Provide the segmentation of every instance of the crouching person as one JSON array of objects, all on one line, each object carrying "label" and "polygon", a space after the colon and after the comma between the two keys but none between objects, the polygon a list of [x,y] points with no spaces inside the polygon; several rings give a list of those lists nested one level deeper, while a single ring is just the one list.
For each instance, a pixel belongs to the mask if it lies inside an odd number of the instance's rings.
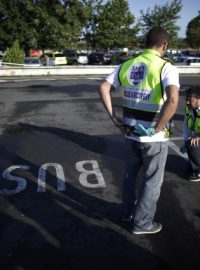
[{"label": "crouching person", "polygon": [[189,164],[188,179],[190,181],[191,181],[195,182],[200,181],[200,86],[192,86],[192,87],[186,90],[186,97],[185,116],[183,130],[183,136],[185,143],[183,148],[182,149],[182,153],[184,148],[187,151]]}]

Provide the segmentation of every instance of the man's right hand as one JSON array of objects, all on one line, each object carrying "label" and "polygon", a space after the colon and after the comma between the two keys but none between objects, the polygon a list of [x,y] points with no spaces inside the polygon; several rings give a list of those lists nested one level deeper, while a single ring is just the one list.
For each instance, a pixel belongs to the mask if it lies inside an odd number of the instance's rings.
[{"label": "man's right hand", "polygon": [[118,127],[124,136],[125,135],[130,135],[131,131],[132,133],[131,126],[125,124],[121,124],[119,125],[118,126]]},{"label": "man's right hand", "polygon": [[119,127],[119,129],[123,135],[129,135],[131,131],[131,126],[128,125],[123,123],[123,121],[121,119],[117,117],[113,117],[112,120],[116,126],[118,129]]}]

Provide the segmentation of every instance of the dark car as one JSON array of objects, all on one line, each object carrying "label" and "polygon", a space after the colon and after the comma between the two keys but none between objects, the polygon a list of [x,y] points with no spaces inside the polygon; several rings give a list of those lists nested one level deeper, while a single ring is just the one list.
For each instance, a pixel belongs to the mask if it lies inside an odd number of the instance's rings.
[{"label": "dark car", "polygon": [[88,57],[88,64],[110,64],[111,62],[111,55],[101,52],[93,52],[89,54]]},{"label": "dark car", "polygon": [[123,63],[127,61],[128,60],[132,59],[139,55],[142,51],[140,50],[136,50],[138,51],[131,51],[127,52],[121,51],[113,53],[113,55],[111,61],[113,65],[118,65]]},{"label": "dark car", "polygon": [[63,53],[66,57],[68,61],[68,64],[77,64],[77,55],[78,55],[76,50],[72,49],[65,49],[63,52]]}]

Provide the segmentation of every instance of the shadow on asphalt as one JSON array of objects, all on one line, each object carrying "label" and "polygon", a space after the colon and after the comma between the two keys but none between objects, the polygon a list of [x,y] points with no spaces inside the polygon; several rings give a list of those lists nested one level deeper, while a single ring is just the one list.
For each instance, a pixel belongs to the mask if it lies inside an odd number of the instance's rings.
[{"label": "shadow on asphalt", "polygon": [[[36,189],[37,179],[29,172],[22,172],[15,170],[14,176],[23,177],[28,180],[29,189],[24,192],[10,196],[0,195],[0,218],[1,222],[0,249],[1,258],[0,263],[0,269],[5,270],[36,270],[97,269],[110,269],[114,268],[133,269],[168,269],[160,257],[155,255],[137,244],[131,239],[128,232],[121,227],[111,222],[101,215],[101,211],[97,208],[111,209],[113,213],[119,210],[114,204],[102,201],[79,190],[68,184],[65,193],[60,193],[50,186],[44,194],[31,192]],[[0,167],[1,171],[14,164],[27,164],[32,168],[31,172],[37,172],[39,168],[29,161],[25,160],[11,152],[1,145],[0,148],[1,163]],[[7,184],[7,188],[12,188],[16,185],[11,181]],[[48,183],[56,177],[48,173]]]},{"label": "shadow on asphalt", "polygon": [[[104,201],[73,186],[68,183],[65,193],[57,192],[51,183],[55,177],[52,173],[48,172],[48,180],[49,186],[45,193],[33,193],[37,185],[37,179],[34,175],[38,172],[39,167],[9,151],[1,144],[0,151],[1,160],[0,167],[1,171],[14,164],[28,164],[31,168],[31,172],[23,172],[23,176],[28,180],[29,188],[24,192],[11,196],[1,196],[0,215],[1,223],[0,250],[1,256],[0,265],[2,270],[47,270],[106,269],[117,268],[141,270],[145,269],[154,270],[181,269],[188,266],[197,259],[195,250],[193,241],[195,236],[192,226],[186,219],[173,192],[171,184],[167,182],[163,186],[163,194],[159,203],[157,216],[165,226],[162,232],[155,236],[132,236],[128,231],[128,227],[120,223],[117,219],[120,209],[119,204]],[[118,142],[96,136],[91,136],[68,130],[50,127],[42,127],[20,123],[19,127],[35,131],[52,133],[61,138],[79,145],[88,150],[122,160],[125,154]],[[17,177],[22,177],[22,172],[16,172]],[[106,151],[107,145],[109,145],[110,152]],[[8,184],[13,187],[12,181]],[[187,248],[183,244],[188,244]]]}]

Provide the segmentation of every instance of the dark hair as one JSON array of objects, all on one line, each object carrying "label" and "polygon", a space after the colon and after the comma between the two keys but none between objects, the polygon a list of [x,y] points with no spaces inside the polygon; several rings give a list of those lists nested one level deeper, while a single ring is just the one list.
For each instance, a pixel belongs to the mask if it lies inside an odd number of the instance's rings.
[{"label": "dark hair", "polygon": [[195,85],[193,86],[192,86],[185,91],[186,97],[186,98],[193,97],[198,98],[199,100],[200,96],[200,87],[199,85]]},{"label": "dark hair", "polygon": [[167,31],[164,28],[160,27],[152,27],[147,34],[146,39],[146,47],[149,48],[153,47],[154,46],[160,46],[164,43],[169,41],[169,35]]}]

